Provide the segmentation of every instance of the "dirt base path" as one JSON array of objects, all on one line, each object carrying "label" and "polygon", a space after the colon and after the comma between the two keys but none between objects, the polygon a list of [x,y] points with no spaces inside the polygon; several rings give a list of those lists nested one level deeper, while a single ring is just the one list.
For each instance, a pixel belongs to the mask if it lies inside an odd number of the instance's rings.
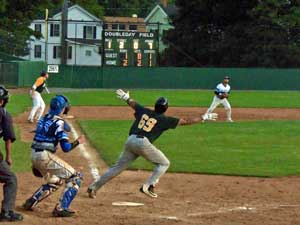
[{"label": "dirt base path", "polygon": [[[93,180],[87,160],[81,151],[77,149],[66,155],[59,150],[58,154],[78,170],[83,171],[85,176],[82,187],[78,195],[70,207],[78,212],[74,218],[51,218],[51,212],[60,195],[62,188],[43,202],[32,212],[25,212],[20,209],[25,215],[25,219],[22,224],[39,224],[47,223],[47,225],[62,224],[79,224],[85,225],[89,224],[118,225],[156,225],[160,224],[167,225],[172,224],[189,225],[223,225],[258,224],[277,225],[300,224],[300,177],[291,177],[271,179],[222,176],[213,176],[194,174],[184,174],[168,173],[162,178],[157,190],[160,198],[154,199],[149,198],[138,192],[141,185],[151,173],[142,171],[126,171],[103,187],[98,193],[97,199],[88,199],[86,193],[87,185]],[[126,107],[72,107],[72,114],[78,119],[127,119],[132,118],[132,112]],[[234,109],[234,120],[250,119],[245,115],[252,115],[251,119],[299,119],[298,110],[283,110],[285,116],[278,110]],[[42,184],[43,180],[36,178],[30,173],[18,173],[19,183],[19,189],[17,199],[17,206],[19,206]],[[31,141],[33,133],[28,132],[34,130],[34,126],[26,122],[26,113],[17,117],[15,121],[21,129],[21,136],[24,141]],[[170,115],[178,116],[199,114],[204,112],[204,109],[194,108],[171,108]],[[85,149],[90,155],[91,159],[99,165],[101,175],[106,167],[97,152],[90,145],[86,144]],[[113,206],[112,202],[125,201],[143,203],[142,207],[131,207]],[[74,120],[71,120],[72,125],[79,131]],[[220,110],[220,114],[225,113]]]},{"label": "dirt base path", "polygon": [[[272,109],[262,108],[232,108],[232,116],[234,120],[238,121],[245,120],[243,121],[254,120],[300,120],[300,109],[284,109],[276,108]],[[127,106],[112,106],[114,107],[100,106],[91,107],[89,106],[83,106],[79,107],[73,107],[71,112],[76,118],[83,119],[99,119],[103,120],[120,119],[133,119],[133,111]],[[192,117],[204,114],[207,108],[193,107],[170,107],[167,112],[167,116],[168,115],[179,117]],[[219,121],[224,121],[225,117],[225,111],[222,107],[215,110],[219,115]]]}]

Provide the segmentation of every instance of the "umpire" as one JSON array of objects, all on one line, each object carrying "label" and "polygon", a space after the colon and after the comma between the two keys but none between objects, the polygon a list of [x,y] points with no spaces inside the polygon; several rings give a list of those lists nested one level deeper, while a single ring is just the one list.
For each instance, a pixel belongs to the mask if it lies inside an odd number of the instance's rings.
[{"label": "umpire", "polygon": [[2,137],[5,142],[6,157],[5,161],[2,153],[0,151],[0,182],[4,184],[3,189],[3,193],[4,197],[3,198],[1,211],[0,216],[0,221],[19,221],[23,220],[23,215],[13,212],[15,205],[17,186],[17,179],[15,174],[11,171],[10,166],[12,165],[11,150],[11,145],[16,139],[13,127],[12,119],[10,115],[6,110],[5,107],[8,102],[9,96],[8,91],[2,86],[0,86],[0,125],[1,123],[0,130],[0,137]]}]

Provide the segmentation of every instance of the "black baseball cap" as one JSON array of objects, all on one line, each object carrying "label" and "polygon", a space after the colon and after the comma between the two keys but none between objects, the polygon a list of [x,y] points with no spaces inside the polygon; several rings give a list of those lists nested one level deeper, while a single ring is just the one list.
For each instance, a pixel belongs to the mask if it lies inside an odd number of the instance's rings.
[{"label": "black baseball cap", "polygon": [[48,71],[43,70],[42,72],[41,70],[40,76],[44,76],[49,73],[46,72]]},{"label": "black baseball cap", "polygon": [[225,76],[224,79],[226,79],[230,80],[230,77],[229,76]]}]

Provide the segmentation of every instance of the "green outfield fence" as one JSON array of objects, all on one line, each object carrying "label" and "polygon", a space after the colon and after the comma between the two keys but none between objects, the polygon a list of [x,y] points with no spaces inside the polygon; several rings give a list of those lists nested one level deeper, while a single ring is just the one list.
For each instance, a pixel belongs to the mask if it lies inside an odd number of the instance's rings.
[{"label": "green outfield fence", "polygon": [[[226,75],[232,76],[231,84],[234,89],[243,90],[300,90],[300,69],[278,69],[256,68],[194,68],[170,67],[142,68],[130,67],[126,68],[114,67],[67,66],[59,66],[59,73],[50,75],[48,82],[48,87],[83,88],[136,88],[167,89],[211,89]],[[31,86],[39,74],[41,70],[46,69],[47,65],[43,62],[30,62],[26,61],[22,62],[0,63],[0,82],[8,86],[21,87],[26,87]]]}]

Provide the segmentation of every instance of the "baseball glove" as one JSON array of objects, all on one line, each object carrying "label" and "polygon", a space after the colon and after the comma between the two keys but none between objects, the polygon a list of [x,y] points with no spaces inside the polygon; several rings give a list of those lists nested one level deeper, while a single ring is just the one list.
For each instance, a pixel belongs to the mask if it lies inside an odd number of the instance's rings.
[{"label": "baseball glove", "polygon": [[220,99],[228,98],[229,97],[228,93],[220,93],[218,96],[219,100]]}]

